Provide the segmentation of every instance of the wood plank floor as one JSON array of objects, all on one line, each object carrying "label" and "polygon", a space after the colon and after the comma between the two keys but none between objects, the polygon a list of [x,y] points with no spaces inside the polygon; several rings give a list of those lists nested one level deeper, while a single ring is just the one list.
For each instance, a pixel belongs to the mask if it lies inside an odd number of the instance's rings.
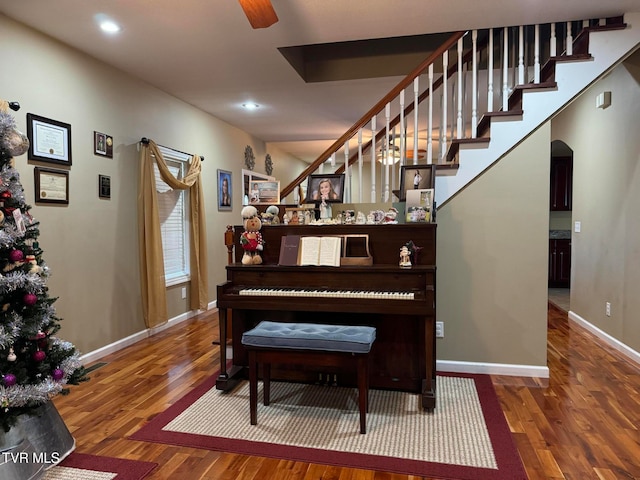
[{"label": "wood plank floor", "polygon": [[[55,403],[77,442],[77,452],[157,462],[159,466],[147,479],[152,480],[166,479],[345,480],[414,480],[418,477],[224,453],[128,440],[128,436],[218,369],[218,347],[210,343],[217,338],[217,311],[210,311],[99,360],[107,364],[91,373],[91,381],[72,388],[71,395],[56,397]],[[631,362],[568,319],[565,312],[550,306],[548,344],[549,379],[493,376],[494,384],[530,479],[640,479],[640,366]]]}]

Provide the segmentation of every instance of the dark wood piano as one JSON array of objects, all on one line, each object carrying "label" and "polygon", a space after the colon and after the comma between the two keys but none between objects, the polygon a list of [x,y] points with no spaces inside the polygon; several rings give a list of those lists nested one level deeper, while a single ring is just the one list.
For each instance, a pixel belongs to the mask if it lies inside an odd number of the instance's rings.
[{"label": "dark wood piano", "polygon": [[[436,223],[418,224],[362,225],[264,225],[261,232],[265,242],[262,265],[241,265],[242,252],[239,241],[243,226],[234,226],[235,263],[227,266],[227,281],[217,287],[217,304],[220,316],[221,370],[216,385],[219,390],[230,390],[241,378],[247,378],[247,355],[241,343],[242,333],[263,320],[361,325],[369,325],[377,328],[377,335],[371,355],[370,388],[402,390],[421,394],[423,407],[429,411],[435,407],[436,385],[435,351]],[[373,266],[278,266],[281,238],[286,235],[314,236],[368,234]],[[312,382],[318,380],[319,373],[283,366],[272,370],[273,378]],[[399,268],[399,249],[410,240],[420,249],[411,268]],[[329,372],[338,384],[353,384],[353,377],[347,372]],[[231,325],[232,365],[227,366],[228,316]],[[253,294],[254,289],[261,289],[259,294]]]}]

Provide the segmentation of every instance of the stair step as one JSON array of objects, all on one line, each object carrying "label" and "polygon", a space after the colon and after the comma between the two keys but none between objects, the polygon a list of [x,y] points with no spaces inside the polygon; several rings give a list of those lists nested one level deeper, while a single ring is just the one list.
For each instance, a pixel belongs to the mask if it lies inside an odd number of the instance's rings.
[{"label": "stair step", "polygon": [[451,162],[444,164],[436,164],[436,176],[451,176],[455,175],[460,165],[456,162]]},{"label": "stair step", "polygon": [[483,137],[487,136],[490,131],[491,121],[492,118],[522,117],[524,111],[520,110],[510,110],[508,111],[504,111],[486,112],[481,118],[478,124],[477,131],[478,137]]},{"label": "stair step", "polygon": [[455,139],[451,140],[451,144],[447,152],[446,159],[447,162],[454,162],[455,158],[459,151],[461,144],[488,144],[490,141],[490,137],[486,136],[487,137],[469,138]]},{"label": "stair step", "polygon": [[508,101],[508,105],[509,111],[514,110],[521,108],[522,104],[522,95],[524,91],[537,91],[546,90],[557,89],[557,82],[553,81],[548,81],[535,84],[531,83],[520,85],[515,86],[514,89],[510,95]]}]

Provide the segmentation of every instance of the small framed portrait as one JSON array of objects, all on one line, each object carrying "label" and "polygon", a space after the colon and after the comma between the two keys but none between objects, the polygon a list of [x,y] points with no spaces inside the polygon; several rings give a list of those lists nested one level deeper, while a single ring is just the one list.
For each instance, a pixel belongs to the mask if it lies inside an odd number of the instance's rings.
[{"label": "small framed portrait", "polygon": [[243,169],[242,172],[242,191],[243,197],[246,201],[247,204],[251,203],[251,191],[253,187],[253,182],[258,181],[275,181],[275,177],[270,176],[256,173],[252,171]]},{"label": "small framed portrait", "polygon": [[423,165],[419,165],[401,166],[399,200],[402,201],[406,201],[407,197],[407,190],[430,189],[435,189],[435,184],[436,164],[425,164]]},{"label": "small framed portrait", "polygon": [[113,137],[109,135],[95,131],[94,132],[94,154],[100,156],[108,157],[109,158],[113,158]]},{"label": "small framed portrait", "polygon": [[249,204],[278,204],[280,201],[280,185],[279,181],[264,180],[262,181],[251,181],[251,189],[249,199]]},{"label": "small framed portrait", "polygon": [[343,203],[344,195],[344,190],[345,174],[314,174],[308,176],[307,195],[304,203],[319,203],[323,202]]},{"label": "small framed portrait", "polygon": [[98,175],[98,190],[99,198],[110,199],[111,197],[111,185],[110,176],[104,175]]},{"label": "small framed portrait", "polygon": [[232,173],[224,170],[218,169],[217,172],[218,198],[218,211],[232,211]]}]

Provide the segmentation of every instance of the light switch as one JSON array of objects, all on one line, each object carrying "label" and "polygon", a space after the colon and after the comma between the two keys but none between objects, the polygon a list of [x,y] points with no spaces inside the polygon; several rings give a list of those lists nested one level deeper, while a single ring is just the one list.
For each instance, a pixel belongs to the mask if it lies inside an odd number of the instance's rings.
[{"label": "light switch", "polygon": [[581,222],[579,221],[575,221],[574,226],[574,232],[576,233],[580,233],[581,231]]}]

